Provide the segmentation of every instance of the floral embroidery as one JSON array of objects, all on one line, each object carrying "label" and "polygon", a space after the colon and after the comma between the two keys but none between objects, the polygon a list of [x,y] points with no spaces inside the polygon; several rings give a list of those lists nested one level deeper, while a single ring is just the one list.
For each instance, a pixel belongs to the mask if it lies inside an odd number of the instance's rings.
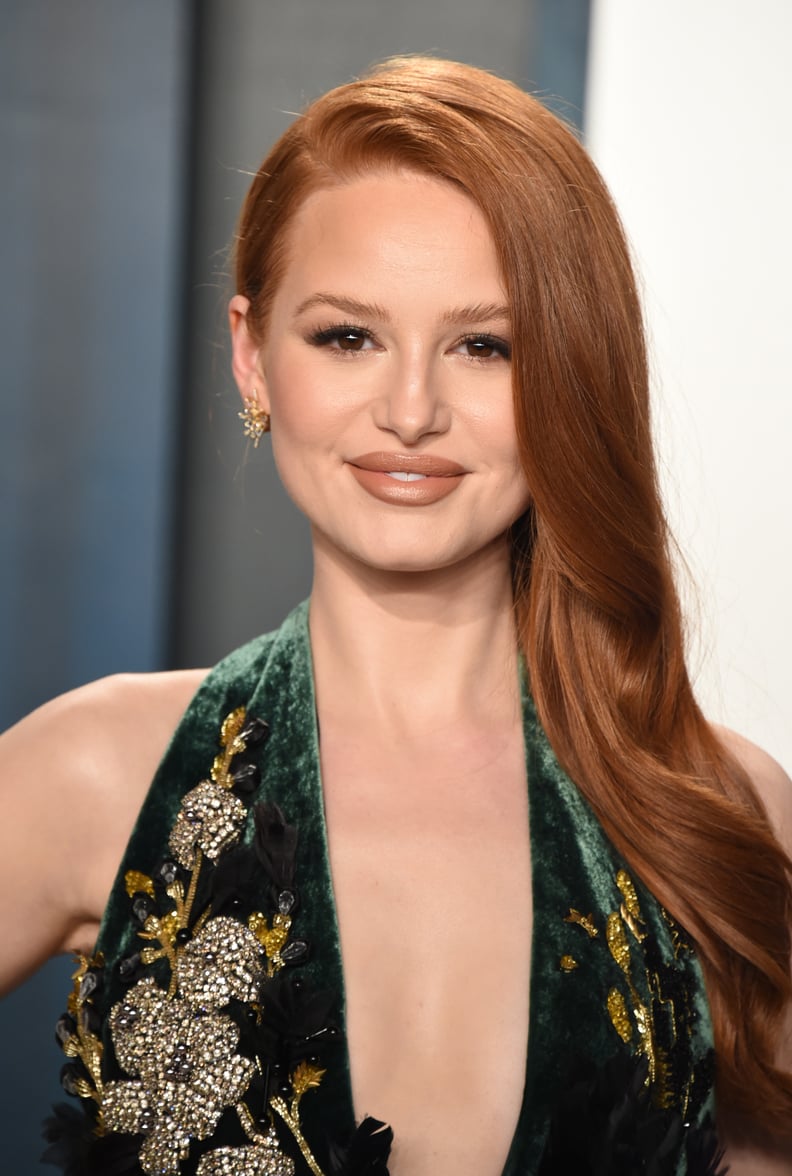
[{"label": "floral embroidery", "polygon": [[[297,972],[308,956],[308,944],[298,936],[299,897],[295,882],[297,832],[274,803],[251,804],[260,776],[249,752],[265,744],[267,725],[237,709],[225,720],[211,774],[184,796],[167,845],[168,856],[150,874],[130,869],[124,878],[140,945],[115,967],[126,994],[112,1004],[102,996],[106,970],[101,957],[80,959],[67,1012],[56,1029],[68,1060],[62,1075],[65,1090],[81,1100],[82,1110],[59,1106],[48,1125],[48,1160],[75,1176],[175,1176],[184,1168],[198,1176],[385,1176],[393,1133],[375,1120],[366,1118],[349,1139],[323,1138],[325,1173],[315,1158],[320,1141],[306,1137],[301,1103],[323,1084],[326,1048],[341,1036],[331,1017],[336,994],[315,991]],[[686,1124],[697,1116],[710,1085],[711,1056],[691,1068],[689,1044],[695,1010],[683,958],[691,951],[669,917],[675,959],[668,963],[644,923],[636,890],[625,871],[616,876],[618,908],[603,920],[572,908],[566,918],[578,949],[561,957],[562,984],[585,983],[587,951],[602,952],[617,964],[617,981],[607,994],[608,1016],[623,1047],[608,1064],[571,1079],[554,1112],[541,1175],[584,1173],[582,1155],[608,1173],[644,1171],[645,1161],[687,1154],[689,1176],[716,1176],[718,1159],[715,1137]],[[616,1153],[629,1162],[621,1170],[608,1164]],[[249,844],[242,836],[252,814],[254,836]]]},{"label": "floral embroidery", "polygon": [[[96,1000],[103,986],[103,960],[80,958],[67,1014],[58,1024],[58,1037],[70,1061],[62,1074],[64,1089],[95,1108],[86,1131],[76,1131],[74,1116],[61,1108],[49,1123],[48,1136],[53,1145],[46,1158],[82,1173],[82,1159],[108,1153],[107,1140],[124,1139],[122,1170],[154,1176],[176,1176],[189,1156],[198,1175],[293,1176],[297,1159],[315,1176],[324,1176],[301,1128],[301,1099],[320,1086],[325,1071],[318,1063],[323,1048],[340,1037],[331,1015],[333,996],[316,991],[284,970],[307,960],[309,944],[291,934],[298,901],[294,877],[298,837],[276,804],[260,803],[253,807],[254,839],[249,846],[241,841],[250,806],[245,801],[259,784],[259,772],[247,753],[267,740],[267,725],[238,709],[225,718],[211,774],[184,796],[168,842],[170,855],[152,876],[128,870],[125,881],[141,948],[119,963],[119,975],[129,990],[110,1008],[103,1027]],[[335,1173],[369,1171],[366,1150],[383,1175],[392,1133],[368,1119],[351,1141],[334,1141]],[[246,1142],[201,1150],[199,1141],[211,1141],[222,1119],[225,1124],[223,1143],[235,1138]],[[258,910],[263,878],[270,884],[272,910]],[[345,1161],[356,1147],[364,1162],[353,1168]],[[236,1117],[236,1129],[228,1129],[228,1114]]]}]

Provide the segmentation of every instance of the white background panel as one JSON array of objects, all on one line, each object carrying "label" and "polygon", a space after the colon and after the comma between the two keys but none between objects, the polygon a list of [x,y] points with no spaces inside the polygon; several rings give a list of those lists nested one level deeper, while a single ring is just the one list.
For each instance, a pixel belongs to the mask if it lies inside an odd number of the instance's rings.
[{"label": "white background panel", "polygon": [[657,428],[670,518],[690,575],[684,589],[691,629],[692,663],[700,699],[711,717],[743,731],[792,770],[790,679],[792,651],[788,614],[792,593],[790,451],[792,444],[792,229],[792,88],[789,83],[792,7],[787,0],[756,0],[749,4],[711,0],[663,0],[662,4],[620,0],[595,0],[586,113],[587,143],[611,187],[631,239],[643,282],[651,341]]}]

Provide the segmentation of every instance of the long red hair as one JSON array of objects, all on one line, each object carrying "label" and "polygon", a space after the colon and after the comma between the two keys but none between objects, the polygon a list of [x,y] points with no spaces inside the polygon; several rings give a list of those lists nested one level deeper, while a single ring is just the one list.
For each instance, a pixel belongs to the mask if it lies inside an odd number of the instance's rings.
[{"label": "long red hair", "polygon": [[641,311],[626,241],[614,205],[596,168],[569,129],[537,101],[502,79],[468,66],[421,57],[393,60],[314,102],[280,139],[254,179],[241,215],[236,246],[236,288],[250,300],[249,328],[263,339],[271,300],[286,262],[290,221],[306,195],[377,168],[410,168],[458,184],[482,210],[493,232],[512,308],[515,417],[533,507],[512,529],[515,612],[537,708],[557,756],[593,807],[612,841],[663,905],[694,936],[704,971],[715,1027],[718,1094],[722,1105],[777,1135],[792,1135],[792,1078],[773,1065],[782,1018],[792,995],[789,970],[792,865],[771,832],[765,811],[748,779],[704,720],[694,698],[685,663],[682,621],[671,569],[667,527],[658,489],[650,426],[647,363]]}]

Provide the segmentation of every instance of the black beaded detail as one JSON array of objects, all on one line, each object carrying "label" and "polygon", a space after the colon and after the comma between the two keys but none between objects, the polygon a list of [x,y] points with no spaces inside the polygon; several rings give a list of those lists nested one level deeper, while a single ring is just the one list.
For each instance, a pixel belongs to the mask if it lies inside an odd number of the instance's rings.
[{"label": "black beaded detail", "polygon": [[270,727],[266,720],[259,717],[252,717],[247,720],[240,733],[240,737],[248,747],[255,747],[266,744],[270,735]]},{"label": "black beaded detail", "polygon": [[173,884],[177,879],[179,875],[179,868],[177,863],[170,859],[166,859],[160,866],[157,872],[157,878],[163,885],[168,886]]},{"label": "black beaded detail", "polygon": [[243,763],[233,769],[231,773],[235,789],[240,795],[245,796],[251,795],[259,786],[261,779],[260,771],[257,765],[250,763]]},{"label": "black beaded detail", "polygon": [[128,956],[123,957],[119,960],[116,966],[116,971],[121,982],[126,985],[134,983],[139,978],[141,971],[141,959],[139,951]]},{"label": "black beaded detail", "polygon": [[146,922],[149,917],[156,909],[156,904],[153,898],[148,894],[144,892],[136,892],[132,899],[132,914],[135,921],[140,927],[144,927]]}]

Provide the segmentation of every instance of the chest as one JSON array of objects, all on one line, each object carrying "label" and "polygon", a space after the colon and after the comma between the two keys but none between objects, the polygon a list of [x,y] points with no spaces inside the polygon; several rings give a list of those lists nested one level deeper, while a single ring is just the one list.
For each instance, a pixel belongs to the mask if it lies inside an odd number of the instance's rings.
[{"label": "chest", "polygon": [[384,755],[375,742],[323,731],[322,767],[330,859],[341,942],[346,996],[346,1023],[356,1115],[371,1114],[392,1123],[397,1143],[392,1165],[395,1175],[442,1171],[499,1176],[514,1132],[524,1088],[527,1043],[532,915],[530,849],[524,751],[521,738],[471,739]]}]

